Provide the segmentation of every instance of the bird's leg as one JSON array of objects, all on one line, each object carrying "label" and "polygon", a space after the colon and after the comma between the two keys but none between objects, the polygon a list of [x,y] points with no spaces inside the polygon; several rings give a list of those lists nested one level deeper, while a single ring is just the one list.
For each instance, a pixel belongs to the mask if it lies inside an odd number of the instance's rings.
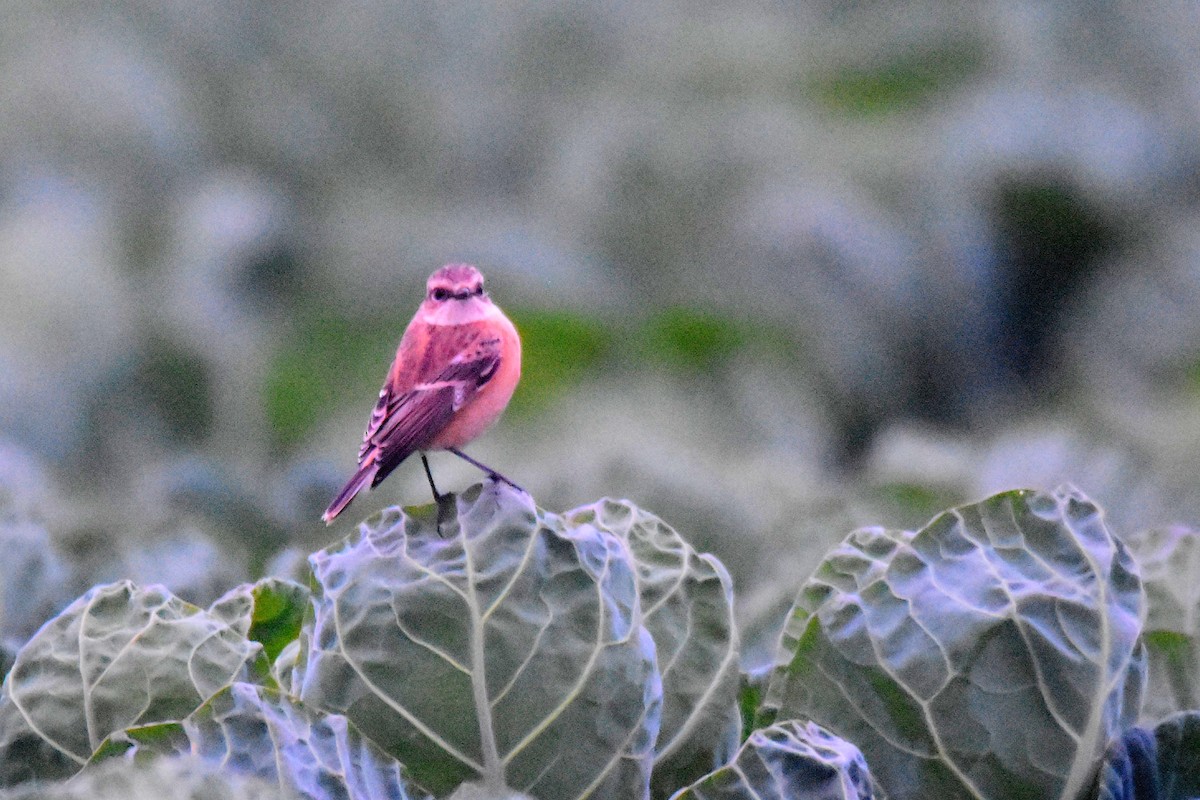
[{"label": "bird's leg", "polygon": [[457,448],[449,447],[447,450],[483,471],[494,481],[502,481],[521,492],[528,494],[525,489],[503,475],[493,469],[469,456]]},{"label": "bird's leg", "polygon": [[424,468],[437,508],[437,518],[436,525],[439,536],[445,536],[442,532],[442,525],[443,517],[447,510],[444,501],[450,496],[439,493],[436,487],[427,458],[425,453],[421,451],[420,455]]},{"label": "bird's leg", "polygon": [[435,502],[440,505],[443,496],[437,490],[425,452],[421,452],[420,455],[421,459]]}]

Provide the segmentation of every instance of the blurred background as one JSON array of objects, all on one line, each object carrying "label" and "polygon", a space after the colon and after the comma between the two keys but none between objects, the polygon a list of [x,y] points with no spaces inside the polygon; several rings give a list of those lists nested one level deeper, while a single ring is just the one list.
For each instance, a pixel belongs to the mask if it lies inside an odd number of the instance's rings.
[{"label": "blurred background", "polygon": [[[122,577],[166,584],[197,604],[264,572],[298,576],[308,552],[331,543],[379,507],[429,502],[419,463],[407,464],[327,530],[317,516],[353,468],[361,434],[395,347],[433,268],[458,259],[478,264],[525,340],[524,378],[504,419],[469,451],[530,489],[540,506],[562,511],[607,495],[631,498],[728,563],[749,625],[777,618],[824,550],[859,524],[917,527],[940,509],[1003,489],[1073,482],[1104,505],[1116,532],[1200,518],[1200,11],[1193,3],[773,2],[326,2],[30,0],[6,9],[0,31],[0,517],[5,558],[0,633],[11,646],[90,584]],[[450,455],[431,457],[441,487],[460,491],[482,476]]]}]

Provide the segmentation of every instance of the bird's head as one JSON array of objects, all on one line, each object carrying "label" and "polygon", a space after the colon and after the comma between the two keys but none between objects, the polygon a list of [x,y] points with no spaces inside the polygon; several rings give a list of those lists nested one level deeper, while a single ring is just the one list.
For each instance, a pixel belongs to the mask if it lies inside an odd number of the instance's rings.
[{"label": "bird's head", "polygon": [[459,302],[485,297],[483,276],[474,266],[467,264],[449,264],[435,271],[428,279],[426,299],[434,303]]},{"label": "bird's head", "polygon": [[436,324],[458,324],[471,321],[486,315],[492,303],[484,289],[483,275],[474,266],[467,264],[449,264],[435,271],[428,279],[426,295],[423,304],[423,310],[428,319]]}]

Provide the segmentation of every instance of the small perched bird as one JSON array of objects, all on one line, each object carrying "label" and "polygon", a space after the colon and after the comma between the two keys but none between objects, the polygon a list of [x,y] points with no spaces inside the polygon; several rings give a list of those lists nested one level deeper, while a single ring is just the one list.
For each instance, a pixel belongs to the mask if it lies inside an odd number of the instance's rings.
[{"label": "small perched bird", "polygon": [[373,488],[414,452],[419,452],[436,502],[440,500],[424,451],[447,450],[486,472],[492,479],[503,481],[522,491],[518,485],[459,450],[486,430],[507,406],[520,376],[521,344],[514,326],[484,291],[483,275],[472,265],[452,263],[435,271],[428,279],[425,299],[406,329],[366,429],[358,458],[358,469],[321,517],[329,525],[368,484]]}]

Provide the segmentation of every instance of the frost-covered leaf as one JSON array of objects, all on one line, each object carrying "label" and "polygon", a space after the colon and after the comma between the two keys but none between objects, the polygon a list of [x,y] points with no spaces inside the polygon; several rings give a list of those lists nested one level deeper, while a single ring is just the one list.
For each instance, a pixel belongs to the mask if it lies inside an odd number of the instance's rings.
[{"label": "frost-covered leaf", "polygon": [[662,798],[727,761],[738,745],[741,726],[737,708],[739,647],[734,620],[732,583],[723,565],[713,555],[696,553],[666,522],[626,501],[605,500],[567,512],[563,519],[577,529],[590,524],[625,539],[635,562],[644,623],[654,639],[663,688],[662,724],[655,749],[652,794]]},{"label": "frost-covered leaf", "polygon": [[113,760],[91,767],[69,780],[49,783],[39,782],[0,792],[0,800],[293,800],[281,793],[275,785],[191,758],[168,758],[164,757],[137,764]]},{"label": "frost-covered leaf", "polygon": [[1147,615],[1142,637],[1149,655],[1149,681],[1141,718],[1142,724],[1152,724],[1178,711],[1200,708],[1200,533],[1183,525],[1141,531],[1127,538],[1126,542],[1139,565],[1146,594]]},{"label": "frost-covered leaf", "polygon": [[261,657],[261,649],[225,620],[180,600],[161,587],[137,588],[129,581],[95,587],[50,621],[21,649],[0,693],[0,786],[31,779],[67,776],[78,770],[109,733],[135,725],[182,719],[223,686],[248,675],[252,664]]},{"label": "frost-covered leaf", "polygon": [[872,793],[867,764],[858,748],[815,724],[788,721],[752,732],[731,763],[714,771],[672,796],[672,800],[845,800],[870,800]]},{"label": "frost-covered leaf", "polygon": [[215,695],[180,724],[129,730],[115,735],[104,748],[110,755],[120,753],[128,760],[142,761],[149,754],[186,755],[276,785],[282,797],[310,800],[405,800],[429,796],[412,784],[399,763],[364,737],[344,716],[317,712],[274,690],[246,683],[234,683]]},{"label": "frost-covered leaf", "polygon": [[392,508],[371,519],[347,540],[311,557],[315,581],[314,622],[305,636],[309,649],[297,668],[302,700],[316,707],[346,714],[366,734],[405,764],[416,780],[441,796],[465,781],[479,781],[495,792],[508,788],[548,800],[588,796],[645,797],[659,722],[661,694],[653,641],[642,623],[634,566],[624,541],[593,526],[571,527],[555,515],[538,511],[528,496],[498,483],[475,487],[454,500],[456,508],[438,532],[432,505],[409,515]]},{"label": "frost-covered leaf", "polygon": [[762,719],[809,718],[860,746],[888,798],[1075,798],[1094,783],[1096,769],[1108,743],[1136,718],[1144,679],[1144,655],[1138,643],[1143,596],[1135,564],[1123,545],[1110,534],[1098,508],[1068,487],[1051,493],[1012,491],[941,514],[918,532],[863,529],[832,551],[802,589],[783,637],[778,663],[770,682]]}]

